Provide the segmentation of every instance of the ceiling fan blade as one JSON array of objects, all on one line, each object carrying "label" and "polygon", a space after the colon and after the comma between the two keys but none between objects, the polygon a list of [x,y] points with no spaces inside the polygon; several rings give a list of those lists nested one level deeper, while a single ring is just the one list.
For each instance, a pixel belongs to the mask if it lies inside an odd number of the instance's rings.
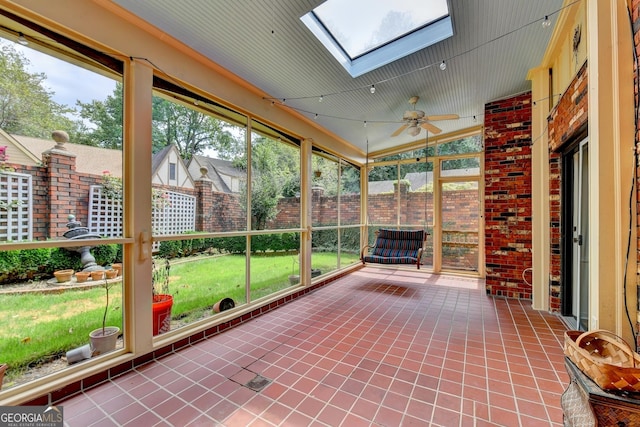
[{"label": "ceiling fan blade", "polygon": [[408,124],[404,124],[399,128],[395,131],[395,132],[391,134],[391,137],[393,137],[397,136],[405,130],[408,126]]},{"label": "ceiling fan blade", "polygon": [[444,120],[450,120],[459,119],[459,116],[456,114],[446,114],[444,115],[435,115],[429,116],[428,115],[427,120],[433,121]]},{"label": "ceiling fan blade", "polygon": [[443,131],[439,128],[428,122],[422,122],[420,125],[420,126],[428,131],[433,134],[438,134],[442,132]]}]

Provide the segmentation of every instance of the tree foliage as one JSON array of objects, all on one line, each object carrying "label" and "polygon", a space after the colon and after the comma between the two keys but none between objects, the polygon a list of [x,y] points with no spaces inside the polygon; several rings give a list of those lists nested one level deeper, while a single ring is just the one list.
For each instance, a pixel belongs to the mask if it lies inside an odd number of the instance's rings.
[{"label": "tree foliage", "polygon": [[[291,183],[299,179],[299,150],[284,143],[260,136],[256,136],[252,143],[251,172],[252,176],[251,191],[251,208],[252,228],[257,229],[264,229],[269,221],[276,218],[278,201],[284,194],[285,189],[291,187]],[[234,160],[234,166],[246,170],[247,166],[247,157],[245,155]],[[246,186],[243,185],[242,198],[245,202],[243,206],[247,205]]]},{"label": "tree foliage", "polygon": [[[201,154],[209,149],[213,149],[222,154],[221,159],[234,154],[238,149],[239,143],[230,131],[230,126],[212,116],[174,101],[158,96],[154,96],[152,114],[152,145],[154,154],[170,144],[175,144],[182,158],[188,160],[194,155]],[[87,121],[96,126],[85,135],[89,144],[114,149],[121,149],[123,134],[122,130],[123,116],[123,91],[122,84],[118,83],[112,95],[108,96],[106,100],[100,101],[95,100],[89,103],[78,102],[81,117]]]},{"label": "tree foliage", "polygon": [[154,153],[171,144],[175,144],[180,154],[183,159],[190,159],[193,155],[202,153],[208,149],[218,149],[235,146],[232,135],[225,127],[225,123],[209,115],[155,95],[153,101],[153,138]]},{"label": "tree foliage", "polygon": [[56,103],[51,99],[54,93],[46,89],[45,85],[46,77],[45,73],[29,73],[28,68],[30,62],[23,54],[16,51],[12,44],[0,42],[0,128],[9,133],[40,138],[50,138],[52,130],[65,130],[71,135],[77,134],[81,126],[64,115],[74,112],[73,109]]}]

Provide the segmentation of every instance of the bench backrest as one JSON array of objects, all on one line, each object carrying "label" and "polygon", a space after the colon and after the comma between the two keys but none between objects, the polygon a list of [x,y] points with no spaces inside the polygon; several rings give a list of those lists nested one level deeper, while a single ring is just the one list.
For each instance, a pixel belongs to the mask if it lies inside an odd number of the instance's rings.
[{"label": "bench backrest", "polygon": [[402,230],[380,229],[377,234],[376,242],[373,251],[373,255],[382,256],[391,256],[409,253],[416,253],[423,246],[424,242],[425,234],[424,230]]}]

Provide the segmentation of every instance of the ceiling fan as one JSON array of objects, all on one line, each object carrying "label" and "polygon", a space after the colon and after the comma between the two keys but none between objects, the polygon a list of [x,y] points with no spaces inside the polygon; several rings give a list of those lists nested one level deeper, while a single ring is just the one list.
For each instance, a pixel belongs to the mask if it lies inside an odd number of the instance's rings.
[{"label": "ceiling fan", "polygon": [[417,136],[420,132],[422,127],[433,134],[439,134],[442,130],[429,122],[433,121],[458,119],[460,117],[455,114],[435,115],[426,117],[424,111],[418,110],[415,109],[415,106],[420,96],[412,96],[408,102],[414,107],[414,109],[405,111],[402,119],[404,124],[393,133],[391,137],[397,136],[407,129],[407,133],[412,136]]}]

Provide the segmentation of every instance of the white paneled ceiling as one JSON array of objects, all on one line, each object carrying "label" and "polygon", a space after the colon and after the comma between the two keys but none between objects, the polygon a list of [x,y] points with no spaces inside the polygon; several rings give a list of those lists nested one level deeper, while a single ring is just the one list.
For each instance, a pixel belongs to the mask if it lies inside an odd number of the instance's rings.
[{"label": "white paneled ceiling", "polygon": [[[482,123],[484,106],[487,102],[529,90],[531,84],[526,79],[527,72],[541,61],[563,1],[559,0],[449,0],[454,29],[453,37],[353,79],[301,22],[300,18],[323,0],[158,0],[151,1],[127,0],[112,0],[117,4],[174,37],[279,100],[286,99],[286,105],[301,112],[364,151],[368,145],[370,151],[378,151],[424,138],[425,131],[414,138],[405,132],[394,138],[389,137],[401,124],[404,111],[410,109],[409,98],[415,95],[421,97],[415,107],[428,115],[457,114],[461,119],[434,122],[445,134]],[[547,15],[553,24],[546,28],[540,24]],[[447,66],[443,72],[439,65],[445,59]],[[376,89],[374,95],[368,90],[373,83]]]}]

